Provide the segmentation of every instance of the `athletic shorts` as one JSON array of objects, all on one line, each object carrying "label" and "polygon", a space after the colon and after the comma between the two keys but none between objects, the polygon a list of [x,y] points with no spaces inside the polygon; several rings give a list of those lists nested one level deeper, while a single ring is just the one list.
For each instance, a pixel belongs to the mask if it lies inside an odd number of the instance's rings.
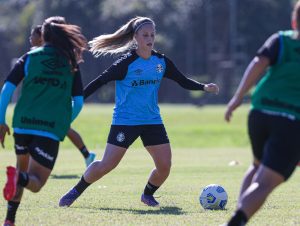
[{"label": "athletic shorts", "polygon": [[14,133],[15,147],[15,151],[17,155],[22,155],[27,154],[29,153],[32,158],[40,164],[45,167],[51,170],[53,169],[58,153],[59,145],[59,141],[53,140],[53,139],[41,136],[25,134],[20,134]]},{"label": "athletic shorts", "polygon": [[281,175],[287,180],[291,175],[295,169],[300,159],[300,120],[293,120],[286,117],[276,115],[272,115],[256,110],[252,110],[249,115],[248,120],[248,131],[252,147],[253,155],[264,165],[275,171]]},{"label": "athletic shorts", "polygon": [[156,124],[154,125],[136,125],[132,126],[126,125],[111,125],[111,127],[107,142],[107,143],[122,147],[127,148],[139,137],[140,137],[142,141],[144,146],[160,145],[161,144],[169,143],[169,139],[168,138],[167,133],[163,124]]}]

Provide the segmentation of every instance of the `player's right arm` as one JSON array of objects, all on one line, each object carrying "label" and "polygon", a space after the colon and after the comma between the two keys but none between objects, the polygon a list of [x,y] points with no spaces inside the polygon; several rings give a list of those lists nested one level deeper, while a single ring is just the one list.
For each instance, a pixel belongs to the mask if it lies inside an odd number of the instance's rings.
[{"label": "player's right arm", "polygon": [[9,74],[3,86],[1,91],[0,102],[0,141],[3,148],[6,134],[10,135],[10,131],[9,128],[6,123],[6,112],[8,105],[10,102],[13,94],[18,84],[23,80],[24,76],[24,63],[26,59],[27,55],[24,55],[24,56],[20,58],[14,66],[14,67]]},{"label": "player's right arm", "polygon": [[242,102],[244,97],[248,92],[252,86],[254,86],[264,73],[267,68],[271,65],[276,64],[279,52],[279,37],[277,33],[271,36],[263,45],[258,51],[256,55],[250,63],[246,69],[243,76],[241,81],[234,95],[227,105],[227,109],[225,113],[225,120],[229,122],[231,118],[233,112]]},{"label": "player's right arm", "polygon": [[89,83],[84,89],[84,99],[85,99],[95,92],[97,89],[111,81],[119,80],[123,80],[126,76],[128,68],[128,66],[131,61],[131,55],[128,55],[128,54],[121,57],[116,61],[107,69],[103,72],[96,78]]}]

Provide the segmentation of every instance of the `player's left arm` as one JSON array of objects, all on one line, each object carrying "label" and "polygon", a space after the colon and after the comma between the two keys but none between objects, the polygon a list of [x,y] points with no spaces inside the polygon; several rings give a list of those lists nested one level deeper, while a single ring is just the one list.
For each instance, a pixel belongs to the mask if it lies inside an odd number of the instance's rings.
[{"label": "player's left arm", "polygon": [[219,91],[219,89],[217,85],[213,83],[206,84],[200,83],[192,79],[187,77],[182,73],[178,70],[174,63],[166,57],[165,58],[166,66],[166,70],[164,76],[164,77],[172,80],[176,82],[182,87],[189,90],[202,90],[207,92],[211,92],[217,94]]},{"label": "player's left arm", "polygon": [[80,70],[78,69],[79,70],[75,72],[73,84],[72,91],[72,121],[78,116],[83,106],[84,101],[83,94],[83,87],[82,83]]}]

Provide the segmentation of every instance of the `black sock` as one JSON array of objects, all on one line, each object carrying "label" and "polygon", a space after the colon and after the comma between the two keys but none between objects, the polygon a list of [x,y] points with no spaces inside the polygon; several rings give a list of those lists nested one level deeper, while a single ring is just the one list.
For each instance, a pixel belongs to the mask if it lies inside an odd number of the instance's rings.
[{"label": "black sock", "polygon": [[7,211],[6,220],[8,220],[12,222],[15,222],[15,218],[18,207],[20,203],[21,202],[8,201],[7,206]]},{"label": "black sock", "polygon": [[79,149],[81,153],[84,157],[85,158],[89,157],[89,153],[90,154],[88,150],[84,145],[83,147]]},{"label": "black sock", "polygon": [[29,177],[27,173],[25,172],[19,172],[18,181],[18,185],[23,186],[21,187],[26,187],[29,181]]},{"label": "black sock", "polygon": [[80,194],[91,184],[87,182],[86,182],[83,177],[83,175],[80,180],[76,186],[74,187]]},{"label": "black sock", "polygon": [[145,187],[144,192],[145,195],[153,195],[155,192],[159,187],[160,186],[156,186],[152,184],[151,184],[149,181]]},{"label": "black sock", "polygon": [[246,225],[246,224],[248,220],[246,214],[241,210],[237,210],[232,217],[228,223],[227,226],[242,226]]}]

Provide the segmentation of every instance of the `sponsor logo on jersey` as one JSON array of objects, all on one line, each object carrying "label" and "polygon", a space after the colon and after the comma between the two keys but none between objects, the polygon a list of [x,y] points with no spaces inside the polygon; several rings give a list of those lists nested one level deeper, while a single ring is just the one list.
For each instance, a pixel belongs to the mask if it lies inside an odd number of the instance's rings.
[{"label": "sponsor logo on jersey", "polygon": [[24,116],[22,117],[21,118],[21,123],[26,124],[39,125],[47,127],[53,128],[55,127],[55,123],[53,120],[52,122],[44,120],[38,119],[34,118],[36,117],[30,118]]},{"label": "sponsor logo on jersey", "polygon": [[38,77],[34,77],[32,81],[33,81],[34,84],[44,85],[48,85],[53,87],[57,87],[63,89],[65,89],[67,85],[65,81],[61,83],[59,79],[55,78]]},{"label": "sponsor logo on jersey", "polygon": [[261,100],[261,104],[274,107],[278,107],[290,110],[291,111],[295,112],[299,114],[300,112],[300,106],[289,103],[276,99],[262,98]]},{"label": "sponsor logo on jersey", "polygon": [[133,87],[136,86],[140,86],[151,85],[155,85],[159,83],[160,83],[160,79],[157,79],[153,80],[133,80],[131,83],[131,84]]}]

